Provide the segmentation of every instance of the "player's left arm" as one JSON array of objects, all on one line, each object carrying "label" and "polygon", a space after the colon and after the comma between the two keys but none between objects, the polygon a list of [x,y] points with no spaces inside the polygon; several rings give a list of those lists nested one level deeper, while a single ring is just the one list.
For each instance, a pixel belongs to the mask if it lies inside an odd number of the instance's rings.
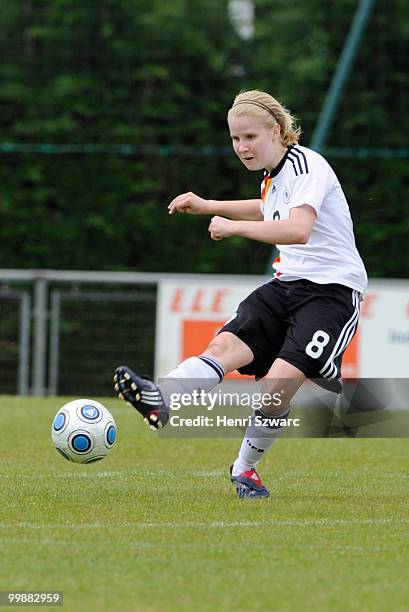
[{"label": "player's left arm", "polygon": [[283,220],[261,221],[236,221],[217,216],[213,217],[208,228],[212,239],[217,240],[233,236],[239,236],[269,244],[306,244],[310,237],[314,225],[317,218],[317,214],[315,208],[307,204],[303,204],[290,209],[289,219]]}]

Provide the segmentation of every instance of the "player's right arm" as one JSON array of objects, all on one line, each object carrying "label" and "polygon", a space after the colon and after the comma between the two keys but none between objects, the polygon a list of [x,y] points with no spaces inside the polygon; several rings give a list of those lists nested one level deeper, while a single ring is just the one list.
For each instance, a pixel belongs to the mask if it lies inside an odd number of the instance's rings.
[{"label": "player's right arm", "polygon": [[256,199],[223,201],[219,200],[207,200],[191,192],[187,192],[179,195],[171,201],[168,207],[169,214],[180,213],[195,214],[205,214],[221,216],[235,220],[248,220],[257,221],[264,220],[260,208],[261,199]]}]

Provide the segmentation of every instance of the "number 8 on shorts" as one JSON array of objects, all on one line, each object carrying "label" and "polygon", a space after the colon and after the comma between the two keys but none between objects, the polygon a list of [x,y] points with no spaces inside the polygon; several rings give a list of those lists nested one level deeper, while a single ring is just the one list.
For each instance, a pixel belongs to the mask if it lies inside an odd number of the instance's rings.
[{"label": "number 8 on shorts", "polygon": [[305,351],[307,355],[314,359],[320,358],[325,347],[329,343],[330,339],[329,334],[322,330],[317,330],[313,335],[312,339],[307,345]]}]

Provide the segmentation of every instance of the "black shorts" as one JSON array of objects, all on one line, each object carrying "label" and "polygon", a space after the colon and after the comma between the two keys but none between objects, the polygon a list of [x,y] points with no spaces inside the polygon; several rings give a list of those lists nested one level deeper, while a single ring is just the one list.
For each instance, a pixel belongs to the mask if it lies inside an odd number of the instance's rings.
[{"label": "black shorts", "polygon": [[339,284],[318,284],[307,280],[285,281],[274,279],[252,292],[239,306],[237,312],[223,327],[219,332],[227,331],[233,333],[249,346],[255,358],[250,364],[239,369],[239,373],[253,375],[258,379],[265,376],[276,358],[280,358],[295,366],[305,374],[307,378],[322,379],[323,385],[330,389],[338,391],[342,357],[356,330],[359,318],[360,302],[362,297],[359,292]]}]

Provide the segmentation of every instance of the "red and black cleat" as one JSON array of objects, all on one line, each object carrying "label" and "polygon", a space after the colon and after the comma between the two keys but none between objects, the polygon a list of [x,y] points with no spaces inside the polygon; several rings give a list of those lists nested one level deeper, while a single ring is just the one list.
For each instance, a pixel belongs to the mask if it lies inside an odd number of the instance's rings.
[{"label": "red and black cleat", "polygon": [[236,476],[232,476],[232,472],[233,466],[230,466],[230,478],[236,490],[237,495],[241,498],[265,498],[269,497],[269,490],[263,485],[259,476],[255,469],[253,468]]},{"label": "red and black cleat", "polygon": [[113,379],[114,383],[114,388],[120,399],[122,399],[137,410],[143,417],[145,422],[149,425],[151,429],[160,429],[166,425],[169,419],[169,412],[165,405],[160,391],[157,385],[150,380],[137,375],[128,366],[119,366],[115,371]]}]

